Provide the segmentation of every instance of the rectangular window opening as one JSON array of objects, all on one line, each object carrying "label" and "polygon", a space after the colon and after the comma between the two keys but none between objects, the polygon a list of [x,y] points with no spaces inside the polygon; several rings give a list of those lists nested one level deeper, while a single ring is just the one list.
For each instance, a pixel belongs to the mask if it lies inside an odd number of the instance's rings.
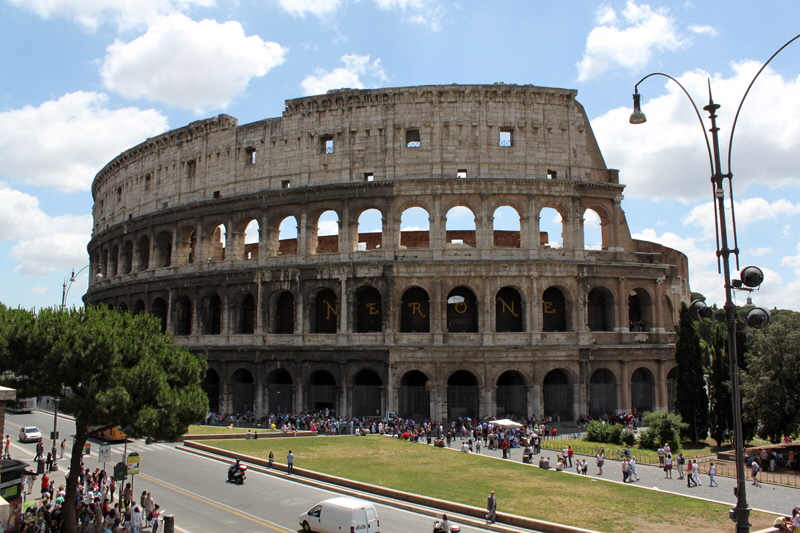
[{"label": "rectangular window opening", "polygon": [[420,134],[419,129],[407,129],[406,132],[406,143],[407,147],[412,148],[416,148],[421,146],[420,138]]},{"label": "rectangular window opening", "polygon": [[286,189],[290,188],[291,186],[291,181],[289,180],[282,180],[281,183],[281,188]]},{"label": "rectangular window opening", "polygon": [[221,191],[214,191],[213,193],[213,197],[216,198],[221,198]]},{"label": "rectangular window opening", "polygon": [[334,140],[332,135],[325,135],[320,138],[321,146],[321,150],[323,154],[334,154]]},{"label": "rectangular window opening", "polygon": [[557,179],[557,171],[548,169],[547,172],[547,179]]},{"label": "rectangular window opening", "polygon": [[191,160],[186,162],[187,168],[187,178],[191,179],[195,177],[196,173],[196,162],[195,160]]},{"label": "rectangular window opening", "polygon": [[466,178],[467,176],[467,169],[461,169],[457,170],[457,178]]},{"label": "rectangular window opening", "polygon": [[366,172],[368,173],[364,173],[364,181],[369,182],[375,181],[374,180],[374,173],[370,172]]},{"label": "rectangular window opening", "polygon": [[149,174],[148,173],[145,177],[145,189],[146,191],[150,190],[151,180],[151,175]]},{"label": "rectangular window opening", "polygon": [[245,149],[245,151],[248,165],[252,165],[256,164],[257,160],[257,151],[254,147],[249,147]]},{"label": "rectangular window opening", "polygon": [[512,147],[512,134],[513,130],[509,129],[500,129],[499,140],[499,147]]}]

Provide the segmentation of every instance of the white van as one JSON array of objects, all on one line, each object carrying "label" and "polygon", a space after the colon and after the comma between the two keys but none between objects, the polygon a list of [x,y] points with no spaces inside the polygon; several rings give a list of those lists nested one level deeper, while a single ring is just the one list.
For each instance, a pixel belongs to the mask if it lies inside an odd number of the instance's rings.
[{"label": "white van", "polygon": [[320,502],[307,512],[300,516],[299,522],[305,532],[328,533],[379,533],[380,523],[375,507],[372,502],[345,497],[337,497]]}]

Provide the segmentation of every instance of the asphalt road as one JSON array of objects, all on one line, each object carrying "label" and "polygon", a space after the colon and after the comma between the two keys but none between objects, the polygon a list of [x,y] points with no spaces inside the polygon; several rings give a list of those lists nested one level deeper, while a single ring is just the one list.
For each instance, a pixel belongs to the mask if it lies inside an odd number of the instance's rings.
[{"label": "asphalt road", "polygon": [[[308,486],[292,480],[291,476],[272,475],[249,471],[245,485],[234,485],[226,481],[227,463],[178,450],[175,445],[158,443],[149,445],[141,441],[128,441],[127,452],[137,451],[140,455],[140,474],[133,476],[134,495],[137,501],[142,491],[149,491],[165,513],[175,516],[176,531],[188,532],[224,531],[234,533],[263,532],[267,531],[294,532],[300,530],[298,516],[320,501],[338,495],[332,491]],[[5,430],[12,438],[12,458],[31,461],[35,454],[35,443],[25,444],[16,439],[20,426],[37,425],[47,437],[53,428],[53,413],[38,411],[31,414],[7,413]],[[410,512],[390,506],[378,504],[382,533],[430,532],[434,521],[431,515]],[[114,464],[123,460],[125,443],[112,443],[111,462],[104,464],[98,460],[98,441],[92,441],[91,456],[84,459],[85,466],[93,469],[97,467],[112,471]],[[63,484],[71,450],[68,446],[67,455],[59,462],[60,470],[50,476],[56,484]],[[75,425],[70,420],[59,417],[59,432],[70,444]],[[462,524],[462,532],[473,533],[487,529],[468,526],[451,515],[451,522]],[[52,442],[45,438],[45,449],[50,450]],[[297,458],[296,465],[301,466],[302,458]]]}]

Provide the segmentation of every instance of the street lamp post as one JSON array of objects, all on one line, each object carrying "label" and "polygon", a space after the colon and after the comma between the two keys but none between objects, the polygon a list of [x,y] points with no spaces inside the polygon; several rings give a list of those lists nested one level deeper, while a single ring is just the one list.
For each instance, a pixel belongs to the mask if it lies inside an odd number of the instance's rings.
[{"label": "street lamp post", "polygon": [[[738,247],[736,237],[735,220],[732,189],[731,150],[736,123],[744,101],[757,78],[776,55],[800,36],[796,35],[782,46],[767,60],[751,81],[740,102],[732,125],[728,146],[727,174],[722,173],[716,112],[721,106],[714,103],[709,82],[709,103],[703,108],[709,115],[711,138],[710,143],[700,113],[688,91],[674,78],[664,73],[652,73],[641,79],[636,85],[633,97],[634,110],[630,118],[632,124],[642,124],[647,120],[641,109],[641,97],[638,91],[638,85],[651,76],[664,76],[677,83],[689,99],[700,122],[708,151],[716,213],[715,222],[717,233],[717,249],[718,271],[722,260],[721,271],[724,276],[725,299],[724,310],[724,319],[726,323],[729,364],[730,368],[734,431],[734,446],[737,481],[735,491],[737,503],[729,515],[736,523],[736,533],[750,533],[749,514],[750,510],[747,502],[744,457],[744,442],[738,360],[736,346],[737,323],[732,295],[733,289],[752,290],[763,281],[763,275],[758,267],[748,267],[741,270],[741,280],[731,281],[730,255],[735,254],[738,268]],[[756,308],[749,312],[745,323],[755,328],[764,327],[769,321],[769,313],[766,309]],[[731,228],[733,232],[734,247],[730,248],[728,242],[728,226],[725,213],[725,192],[724,183],[727,178],[731,202]],[[711,316],[711,310],[701,302],[692,302],[693,315],[697,318]]]},{"label": "street lamp post", "polygon": [[62,297],[61,308],[62,310],[66,309],[67,296],[72,285],[76,280],[78,275],[89,267],[91,265],[87,265],[81,269],[76,273],[73,268],[69,280],[64,280],[62,287]]},{"label": "street lamp post", "polygon": [[57,454],[57,448],[58,434],[57,430],[58,408],[60,397],[56,397],[53,399],[54,403],[54,422],[52,438],[53,443],[52,448],[52,461],[50,471],[57,471],[59,468],[57,462],[58,455]]}]

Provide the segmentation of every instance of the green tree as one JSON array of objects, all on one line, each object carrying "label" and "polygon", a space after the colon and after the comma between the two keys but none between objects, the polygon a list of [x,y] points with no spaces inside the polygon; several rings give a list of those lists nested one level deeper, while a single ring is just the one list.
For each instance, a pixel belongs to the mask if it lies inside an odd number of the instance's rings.
[{"label": "green tree", "polygon": [[709,348],[711,356],[711,366],[709,374],[709,388],[710,404],[709,425],[711,435],[719,447],[731,437],[733,420],[731,391],[730,386],[730,370],[727,346],[727,332],[724,324],[717,324],[711,330],[711,340]]},{"label": "green tree", "polygon": [[753,345],[747,353],[747,370],[741,375],[743,419],[754,425],[759,436],[773,443],[779,443],[783,435],[792,435],[800,432],[800,390],[797,385],[800,381],[800,313],[792,312],[784,312],[775,315],[769,327],[753,333]]},{"label": "green tree", "polygon": [[207,367],[204,359],[175,344],[170,334],[161,332],[159,319],[145,313],[134,316],[112,310],[104,306],[73,310],[42,309],[37,316],[22,310],[0,309],[7,348],[0,350],[0,369],[6,373],[6,384],[17,389],[19,396],[61,396],[60,410],[75,417],[76,432],[64,506],[65,532],[71,533],[76,530],[75,500],[81,464],[81,450],[91,434],[120,425],[129,436],[154,440],[173,440],[185,432],[189,424],[199,421],[207,414],[208,401],[199,384]]},{"label": "green tree", "polygon": [[684,301],[680,307],[679,324],[675,327],[678,334],[675,353],[676,365],[676,389],[675,408],[681,415],[687,427],[682,431],[682,435],[696,443],[700,439],[705,439],[708,433],[708,419],[709,411],[708,396],[706,391],[702,361],[703,351],[696,326],[690,315],[688,307]]},{"label": "green tree", "polygon": [[647,428],[640,435],[639,443],[641,448],[654,448],[659,445],[669,444],[674,453],[680,448],[680,440],[679,435],[688,425],[682,421],[681,416],[667,411],[655,411],[644,414],[643,425]]}]

